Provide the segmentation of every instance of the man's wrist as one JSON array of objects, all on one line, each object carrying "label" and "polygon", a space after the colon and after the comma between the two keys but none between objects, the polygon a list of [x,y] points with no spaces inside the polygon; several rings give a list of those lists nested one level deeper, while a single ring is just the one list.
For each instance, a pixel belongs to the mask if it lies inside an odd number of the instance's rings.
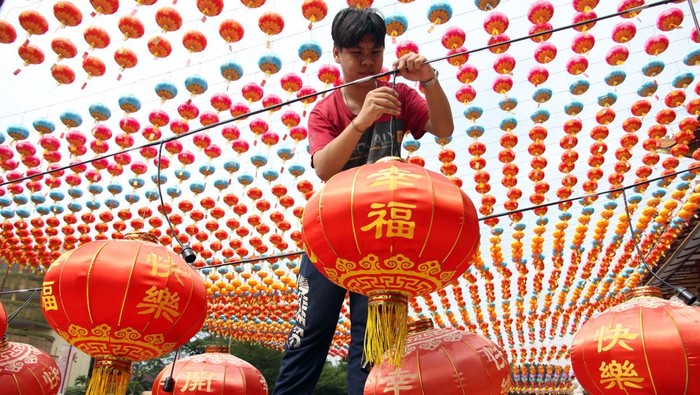
[{"label": "man's wrist", "polygon": [[438,78],[439,74],[438,70],[433,68],[434,73],[433,77],[425,81],[420,81],[420,85],[422,88],[426,88],[436,84],[438,82]]},{"label": "man's wrist", "polygon": [[355,123],[353,118],[351,121],[351,125],[355,131],[356,131],[361,134],[364,134],[364,130],[359,128]]}]

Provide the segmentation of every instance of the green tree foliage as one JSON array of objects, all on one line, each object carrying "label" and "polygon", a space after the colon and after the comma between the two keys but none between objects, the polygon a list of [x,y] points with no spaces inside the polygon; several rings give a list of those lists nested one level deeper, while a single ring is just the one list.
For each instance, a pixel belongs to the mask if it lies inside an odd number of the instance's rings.
[{"label": "green tree foliage", "polygon": [[83,375],[76,377],[74,385],[69,387],[64,391],[64,395],[85,395],[87,389],[87,385],[88,381],[87,377]]}]

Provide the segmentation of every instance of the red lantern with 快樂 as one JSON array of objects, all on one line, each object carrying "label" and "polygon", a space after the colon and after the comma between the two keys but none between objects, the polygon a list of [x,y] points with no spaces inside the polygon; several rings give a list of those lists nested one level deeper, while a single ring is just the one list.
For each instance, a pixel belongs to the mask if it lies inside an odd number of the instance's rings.
[{"label": "red lantern with \u5feb\u6a02", "polygon": [[571,349],[572,367],[578,380],[586,391],[593,395],[605,394],[610,395],[660,394],[669,395],[694,393],[700,385],[700,338],[696,329],[700,321],[700,310],[694,307],[662,299],[660,290],[655,287],[641,287],[632,290],[626,302],[608,309],[585,323],[575,335]]},{"label": "red lantern with \u5feb\u6a02", "polygon": [[[206,393],[235,394],[246,395],[268,395],[268,389],[266,380],[259,370],[249,363],[231,354],[226,346],[206,345],[205,353],[186,357],[177,361],[174,366],[171,364],[165,367],[158,375],[153,384],[152,391],[153,395],[162,395],[167,394],[180,395]],[[174,391],[166,392],[163,388],[164,381],[169,375],[175,380]]]},{"label": "red lantern with \u5feb\u6a02", "polygon": [[31,345],[27,344],[11,342],[4,336],[0,342],[0,386],[4,395],[41,394],[52,395],[58,394],[61,382],[61,372],[51,356]]},{"label": "red lantern with \u5feb\u6a02", "polygon": [[172,351],[190,339],[202,326],[207,310],[204,284],[200,276],[177,255],[157,243],[157,239],[146,233],[127,234],[124,240],[106,240],[89,242],[61,255],[47,270],[42,285],[41,305],[47,322],[63,339],[95,359],[95,365],[87,394],[125,394],[130,377],[132,362],[152,359]]},{"label": "red lantern with \u5feb\u6a02", "polygon": [[505,352],[492,341],[481,335],[455,329],[433,329],[431,320],[422,320],[411,323],[411,333],[408,337],[401,367],[391,366],[386,362],[373,368],[368,377],[364,389],[364,395],[376,395],[390,393],[399,393],[409,395],[439,394],[443,395],[462,394],[478,395],[503,394],[508,392],[512,384],[509,365]]},{"label": "red lantern with \u5feb\u6a02", "polygon": [[480,237],[476,209],[467,195],[446,177],[418,166],[391,158],[386,158],[375,163],[347,170],[337,174],[328,181],[322,190],[312,195],[304,209],[302,229],[304,247],[312,263],[333,282],[349,290],[369,296],[369,308],[364,352],[369,361],[381,361],[386,351],[391,364],[399,366],[407,333],[406,325],[409,297],[428,294],[453,282],[470,266]]}]

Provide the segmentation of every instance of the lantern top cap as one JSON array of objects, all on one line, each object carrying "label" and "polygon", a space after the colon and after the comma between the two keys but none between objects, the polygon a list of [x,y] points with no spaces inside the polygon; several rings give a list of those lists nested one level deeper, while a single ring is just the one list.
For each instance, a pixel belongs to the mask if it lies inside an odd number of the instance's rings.
[{"label": "lantern top cap", "polygon": [[228,346],[222,345],[208,345],[206,346],[205,347],[205,353],[223,353],[227,354],[230,353],[229,348]]},{"label": "lantern top cap", "polygon": [[662,293],[660,288],[652,286],[642,286],[634,288],[628,292],[625,299],[627,301],[639,297],[657,297],[662,298]]},{"label": "lantern top cap", "polygon": [[386,156],[388,157],[383,157],[377,160],[375,163],[391,162],[395,161],[402,162],[406,162],[403,158],[395,156]]},{"label": "lantern top cap", "polygon": [[133,232],[129,233],[124,236],[124,240],[132,240],[145,241],[157,244],[159,244],[158,238],[154,235],[151,234],[147,232]]},{"label": "lantern top cap", "polygon": [[422,319],[409,323],[408,326],[409,334],[412,334],[426,331],[434,328],[434,324],[432,319],[426,318],[427,319]]}]

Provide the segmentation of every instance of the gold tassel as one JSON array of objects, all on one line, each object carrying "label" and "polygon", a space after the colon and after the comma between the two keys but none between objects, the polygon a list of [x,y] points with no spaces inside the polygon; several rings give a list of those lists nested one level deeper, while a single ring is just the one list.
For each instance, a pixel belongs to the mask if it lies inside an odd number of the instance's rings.
[{"label": "gold tassel", "polygon": [[408,296],[396,291],[380,291],[369,295],[368,314],[364,344],[365,357],[370,363],[381,364],[387,355],[390,364],[396,367],[400,366],[405,347],[406,339],[408,335]]},{"label": "gold tassel", "polygon": [[126,395],[132,372],[132,362],[126,359],[108,356],[96,357],[90,382],[86,391],[86,395]]}]

